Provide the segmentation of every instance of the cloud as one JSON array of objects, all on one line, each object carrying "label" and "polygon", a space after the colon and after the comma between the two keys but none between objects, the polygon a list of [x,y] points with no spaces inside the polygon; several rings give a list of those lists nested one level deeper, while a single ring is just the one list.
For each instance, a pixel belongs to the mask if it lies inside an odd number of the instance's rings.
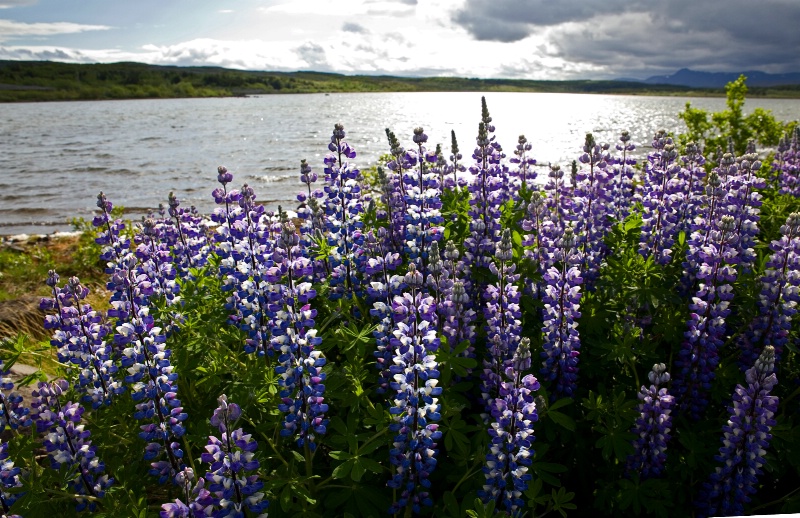
[{"label": "cloud", "polygon": [[560,57],[569,62],[588,64],[608,71],[603,75],[612,77],[637,71],[641,74],[668,72],[686,66],[713,71],[731,71],[753,69],[775,72],[795,71],[800,69],[800,32],[796,28],[796,20],[800,19],[800,3],[792,0],[727,0],[723,2],[688,0],[605,0],[601,2],[578,0],[465,0],[464,5],[453,12],[451,20],[477,41],[517,42],[535,35],[550,40],[548,55]]},{"label": "cloud", "polygon": [[342,26],[342,31],[360,34],[366,34],[370,32],[367,29],[361,25],[357,23],[351,22],[345,22]]},{"label": "cloud", "polygon": [[14,38],[29,37],[44,37],[62,34],[71,34],[89,31],[109,30],[113,27],[102,25],[89,25],[66,22],[38,23],[29,23],[17,22],[10,20],[0,19],[0,42],[7,41]]}]

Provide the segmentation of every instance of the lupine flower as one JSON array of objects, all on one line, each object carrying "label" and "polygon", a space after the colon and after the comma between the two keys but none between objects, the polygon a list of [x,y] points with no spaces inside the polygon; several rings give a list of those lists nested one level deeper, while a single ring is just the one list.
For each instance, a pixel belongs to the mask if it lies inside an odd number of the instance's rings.
[{"label": "lupine flower", "polygon": [[205,488],[205,479],[200,478],[194,486],[191,486],[195,476],[191,468],[185,467],[176,477],[176,484],[182,489],[182,493],[185,503],[179,498],[170,503],[162,504],[161,518],[204,518],[212,515],[214,511],[215,499],[213,495]]},{"label": "lupine flower", "polygon": [[316,448],[315,435],[325,433],[327,420],[323,417],[329,407],[324,402],[324,383],[326,375],[321,371],[326,362],[320,350],[314,349],[321,344],[321,338],[317,337],[314,319],[318,311],[311,308],[310,302],[317,294],[309,281],[313,276],[313,267],[303,248],[292,224],[287,222],[283,226],[283,231],[275,246],[273,257],[274,264],[267,272],[267,280],[273,284],[269,309],[274,318],[275,326],[272,331],[273,348],[279,356],[275,370],[279,377],[281,403],[278,407],[286,416],[281,436],[296,437],[299,446],[306,446],[312,451]]},{"label": "lupine flower", "polygon": [[[547,209],[546,200],[539,191],[532,192],[530,201],[527,207],[527,213],[521,224],[522,229],[531,234],[524,234],[521,244],[525,247],[524,254],[533,264],[534,272],[541,275],[543,264],[543,238],[545,221],[549,220],[549,213]],[[529,283],[525,286],[535,298],[539,298],[539,294],[541,283],[533,279],[525,279]]]},{"label": "lupine flower", "polygon": [[555,241],[552,253],[558,268],[552,266],[543,274],[544,288],[542,299],[544,306],[543,330],[544,336],[543,351],[540,356],[544,359],[540,372],[543,380],[555,382],[554,397],[559,396],[571,397],[574,392],[577,380],[580,339],[576,319],[580,318],[579,303],[581,297],[580,286],[583,280],[577,265],[581,264],[581,255],[575,248],[575,237],[572,229],[567,226],[562,237]]},{"label": "lupine flower", "polygon": [[662,130],[655,135],[652,145],[654,151],[648,154],[648,162],[645,168],[645,179],[643,186],[642,203],[643,207],[640,246],[640,254],[645,257],[652,256],[657,264],[665,265],[670,262],[674,239],[678,229],[680,210],[682,206],[684,194],[679,175],[681,168],[676,162],[678,154],[672,139],[666,136],[666,132]]},{"label": "lupine flower", "polygon": [[613,216],[616,221],[622,221],[629,215],[632,206],[635,189],[633,181],[635,160],[629,153],[636,149],[634,144],[630,142],[631,137],[628,131],[622,131],[619,139],[619,143],[615,146],[617,151],[622,154],[618,157],[613,159],[612,164],[613,172],[610,187],[611,202],[613,207]]},{"label": "lupine flower", "polygon": [[[500,237],[500,208],[504,201],[502,168],[500,164],[501,152],[493,134],[494,130],[484,97],[482,100],[482,119],[480,123],[475,149],[472,156],[476,163],[468,169],[472,174],[472,180],[469,185],[470,199],[470,235],[464,240],[465,251],[464,262],[474,267],[488,267],[492,253]],[[472,290],[481,288],[476,286]]]},{"label": "lupine flower", "polygon": [[696,216],[700,213],[704,198],[704,189],[703,180],[706,175],[704,167],[705,160],[697,144],[689,141],[686,146],[686,155],[681,157],[683,165],[679,173],[682,195],[678,218],[678,232],[683,231],[688,236],[691,231],[691,226]]},{"label": "lupine flower", "polygon": [[0,507],[2,507],[2,515],[8,518],[22,518],[18,515],[14,514],[10,514],[10,509],[19,497],[20,493],[9,493],[8,490],[22,487],[22,483],[19,478],[21,472],[20,468],[15,466],[13,461],[9,458],[8,443],[4,442],[0,438]]},{"label": "lupine flower", "polygon": [[75,386],[77,391],[83,393],[83,401],[91,404],[95,409],[104,404],[110,404],[114,396],[123,392],[124,388],[117,377],[118,368],[115,362],[111,345],[107,339],[110,329],[101,314],[93,310],[91,306],[84,301],[90,290],[80,284],[78,277],[71,277],[63,288],[58,288],[59,275],[51,269],[46,282],[53,292],[53,298],[43,298],[40,303],[40,308],[44,310],[55,310],[56,314],[46,316],[44,328],[53,330],[53,336],[50,343],[58,349],[59,362],[78,368],[78,382]]},{"label": "lupine flower", "polygon": [[325,185],[324,190],[326,197],[324,204],[325,209],[328,244],[333,248],[328,259],[331,269],[329,280],[330,288],[330,298],[333,300],[361,292],[361,282],[359,278],[357,260],[362,254],[361,250],[363,243],[361,215],[363,211],[360,182],[361,172],[346,160],[356,158],[356,151],[344,140],[345,132],[342,124],[336,124],[328,148],[331,152],[325,158]]},{"label": "lupine flower", "polygon": [[22,429],[29,427],[32,423],[30,415],[30,409],[23,405],[23,397],[17,392],[12,392],[14,388],[14,384],[9,376],[9,372],[2,369],[2,360],[0,360],[0,431],[5,430],[7,426],[14,430]]},{"label": "lupine flower", "polygon": [[520,277],[515,272],[516,266],[513,262],[511,234],[509,229],[505,229],[495,252],[496,262],[491,263],[490,270],[497,278],[497,282],[486,287],[484,297],[487,301],[484,310],[486,335],[489,355],[484,361],[484,369],[482,375],[481,393],[485,404],[490,412],[494,406],[494,399],[497,398],[505,369],[515,353],[521,338],[521,311],[519,306],[520,294],[515,283]]},{"label": "lupine flower", "polygon": [[632,442],[635,452],[627,457],[626,472],[627,476],[637,475],[643,479],[660,476],[665,464],[667,443],[670,438],[669,432],[671,425],[671,409],[674,403],[674,397],[669,394],[665,385],[671,380],[664,363],[656,364],[648,375],[651,385],[647,387],[643,385],[638,393],[640,414],[632,430],[636,437]]},{"label": "lupine flower", "polygon": [[390,368],[393,377],[390,386],[393,392],[393,406],[389,409],[394,421],[390,426],[390,430],[396,433],[390,453],[390,461],[396,472],[388,483],[389,487],[399,490],[399,498],[391,507],[390,512],[397,513],[410,506],[413,512],[419,513],[422,505],[433,505],[427,489],[431,484],[428,478],[436,465],[436,443],[442,435],[434,421],[440,420],[438,397],[442,389],[437,386],[439,374],[434,354],[439,346],[439,340],[436,335],[436,309],[432,298],[420,292],[424,281],[412,262],[404,279],[409,291],[393,299],[392,308],[395,318],[395,327],[391,341],[394,352],[393,364]]},{"label": "lupine flower", "polygon": [[459,253],[453,242],[449,241],[445,247],[443,265],[448,279],[447,288],[444,292],[439,313],[441,321],[440,326],[442,332],[447,339],[451,351],[466,340],[469,344],[463,353],[467,357],[474,357],[474,345],[476,337],[474,322],[477,316],[475,311],[471,306],[471,301],[467,293],[466,280],[469,275],[469,270],[459,259]]},{"label": "lupine flower", "polygon": [[776,361],[780,361],[783,348],[787,344],[793,316],[800,301],[800,213],[794,212],[787,219],[786,223],[780,229],[782,236],[779,240],[774,240],[770,245],[772,254],[767,262],[765,271],[761,279],[761,290],[758,301],[759,313],[745,332],[739,335],[737,343],[741,351],[739,363],[742,371],[750,367],[766,345],[774,346]]},{"label": "lupine flower", "polygon": [[723,430],[722,446],[715,458],[720,465],[703,486],[696,503],[701,516],[724,516],[745,515],[744,506],[757,489],[757,478],[762,472],[761,468],[765,463],[764,456],[771,440],[770,430],[775,424],[774,416],[778,406],[778,397],[769,394],[778,381],[774,373],[775,361],[774,347],[767,345],[756,362],[745,374],[747,385],[737,384],[732,397],[732,405],[728,407],[729,419]]},{"label": "lupine flower", "polygon": [[779,169],[777,173],[781,194],[790,194],[796,197],[800,196],[800,128],[796,127],[792,137],[785,142],[783,151],[779,153],[780,157],[777,166]]},{"label": "lupine flower", "polygon": [[514,186],[514,197],[518,191],[520,185],[525,185],[527,189],[533,184],[537,176],[536,170],[532,167],[536,165],[536,160],[527,153],[532,150],[532,146],[524,135],[520,135],[514,153],[515,156],[508,161],[511,163],[518,164],[516,169],[513,173],[517,183]]},{"label": "lupine flower", "polygon": [[531,366],[530,340],[523,338],[503,372],[504,380],[500,384],[498,397],[492,401],[489,452],[486,456],[486,464],[483,469],[486,482],[479,494],[485,501],[494,500],[513,516],[517,515],[524,506],[522,495],[528,488],[528,482],[533,477],[527,473],[534,453],[531,445],[534,440],[533,431],[533,423],[539,420],[533,394],[540,386],[536,378],[531,374],[524,374]]},{"label": "lupine flower", "polygon": [[267,501],[263,501],[264,493],[259,491],[264,487],[256,472],[260,463],[254,458],[257,444],[250,434],[245,434],[241,428],[233,430],[234,425],[241,415],[241,408],[234,403],[228,403],[227,398],[223,393],[218,399],[219,407],[215,410],[210,423],[220,430],[220,438],[209,436],[206,451],[201,456],[202,462],[209,464],[209,470],[205,475],[207,490],[201,486],[195,489],[196,498],[193,509],[201,509],[208,514],[203,515],[196,512],[195,516],[208,516],[213,512],[215,517],[242,517],[245,508],[251,513],[266,518]]},{"label": "lupine flower", "polygon": [[180,206],[180,200],[170,191],[168,199],[168,212],[171,220],[169,225],[163,225],[161,240],[167,244],[172,253],[174,263],[178,273],[182,277],[187,277],[190,268],[201,267],[207,263],[208,255],[210,250],[206,235],[207,221],[197,215],[194,207],[187,209]]},{"label": "lupine flower", "polygon": [[701,248],[690,243],[690,254],[696,257],[695,262],[700,265],[697,275],[699,285],[690,305],[691,314],[684,340],[675,363],[678,370],[673,389],[682,411],[688,412],[692,420],[698,420],[709,402],[709,390],[719,361],[718,352],[724,341],[725,329],[725,319],[730,312],[729,306],[733,296],[732,284],[736,278],[736,245],[737,239],[734,218],[724,214],[719,220],[713,222],[708,241]]},{"label": "lupine flower", "polygon": [[[3,360],[0,360],[0,430],[5,430],[7,426],[15,430],[29,426],[33,423],[29,415],[30,409],[22,406],[23,399],[21,395],[15,392],[7,396],[6,392],[13,390],[14,384],[8,376],[9,372],[2,369]],[[11,518],[21,518],[16,515],[10,515],[10,509],[19,497],[19,493],[10,493],[6,490],[23,487],[19,477],[21,471],[9,457],[8,443],[0,439],[0,505],[4,514]]]},{"label": "lupine flower", "polygon": [[743,155],[737,159],[736,174],[731,176],[728,181],[728,195],[726,200],[727,212],[734,218],[738,240],[736,247],[739,258],[739,269],[741,273],[746,273],[752,270],[756,255],[754,248],[756,244],[760,217],[761,195],[755,190],[766,187],[764,179],[760,178],[755,174],[761,167],[761,162],[755,153]]},{"label": "lupine flower", "polygon": [[96,503],[93,499],[82,498],[79,494],[101,499],[113,482],[105,472],[105,465],[96,455],[96,449],[89,439],[91,434],[82,423],[83,407],[77,403],[67,402],[62,406],[58,398],[69,389],[69,385],[64,379],[53,382],[38,382],[38,390],[33,391],[32,414],[38,433],[45,433],[43,444],[48,454],[52,468],[57,470],[66,467],[75,471],[74,475],[70,482],[70,486],[75,493],[78,511],[85,509],[94,510]]},{"label": "lupine flower", "polygon": [[[460,161],[463,157],[459,150],[457,141],[455,131],[451,129],[451,148],[450,161],[446,167],[445,174],[447,175],[443,184],[442,185],[442,189],[454,189],[466,186],[466,181],[463,177],[459,177],[458,173],[465,172],[466,168]],[[448,176],[452,174],[452,178]]]},{"label": "lupine flower", "polygon": [[431,242],[439,240],[443,232],[443,219],[440,213],[441,203],[440,199],[441,189],[436,174],[431,173],[427,164],[436,160],[435,155],[428,154],[424,145],[428,138],[421,127],[415,129],[413,139],[417,147],[416,153],[409,151],[405,154],[405,159],[408,164],[417,165],[416,170],[404,168],[403,179],[406,203],[405,222],[404,250],[410,261],[414,261],[424,277],[427,273],[425,261]]},{"label": "lupine flower", "polygon": [[610,188],[612,173],[609,166],[610,158],[607,145],[598,145],[591,134],[587,134],[583,148],[584,152],[578,160],[584,165],[577,171],[573,186],[572,209],[575,216],[575,232],[580,241],[583,265],[581,270],[586,280],[587,285],[591,286],[598,275],[601,263],[607,251],[603,241],[610,227],[607,209],[612,200]]}]

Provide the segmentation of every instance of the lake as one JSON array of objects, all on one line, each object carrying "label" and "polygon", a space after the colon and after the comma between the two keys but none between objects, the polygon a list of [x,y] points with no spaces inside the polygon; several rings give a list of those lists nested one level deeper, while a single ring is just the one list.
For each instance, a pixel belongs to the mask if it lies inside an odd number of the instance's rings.
[{"label": "lake", "polygon": [[[0,104],[0,132],[0,234],[35,233],[70,230],[69,217],[91,217],[98,191],[103,191],[111,201],[138,216],[166,201],[169,191],[174,191],[184,206],[195,205],[204,213],[212,209],[217,166],[224,165],[234,174],[234,186],[247,182],[255,188],[259,201],[271,208],[295,208],[294,195],[300,191],[299,162],[305,158],[322,179],[322,163],[334,124],[341,121],[358,156],[354,161],[362,169],[375,164],[380,155],[389,151],[384,128],[391,128],[406,147],[410,147],[414,127],[424,126],[432,149],[439,142],[449,157],[451,129],[455,131],[467,165],[474,145],[480,114],[480,93],[356,93],[278,95],[242,98],[149,100]],[[558,163],[565,167],[579,156],[586,132],[593,132],[598,142],[615,143],[621,130],[629,130],[641,156],[646,155],[653,132],[662,128],[678,133],[685,129],[677,116],[687,102],[710,111],[724,110],[724,99],[573,94],[515,93],[486,93],[486,97],[498,140],[510,157],[521,133],[533,144],[532,154],[539,164]],[[800,119],[800,99],[751,99],[746,102],[746,111],[762,106],[784,121]]]}]

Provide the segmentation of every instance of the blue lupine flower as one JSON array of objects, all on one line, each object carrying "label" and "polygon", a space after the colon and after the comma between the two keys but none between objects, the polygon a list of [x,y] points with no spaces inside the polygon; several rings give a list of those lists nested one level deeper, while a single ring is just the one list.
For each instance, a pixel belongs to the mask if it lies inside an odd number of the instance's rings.
[{"label": "blue lupine flower", "polygon": [[670,262],[672,249],[679,224],[680,211],[684,201],[684,194],[680,177],[681,168],[676,162],[678,153],[672,140],[664,130],[659,130],[652,141],[653,151],[648,154],[648,162],[645,168],[645,179],[643,183],[642,206],[643,206],[641,235],[639,249],[642,256],[647,257],[652,256],[657,264],[665,265]]},{"label": "blue lupine flower", "polygon": [[20,493],[9,493],[8,490],[22,487],[22,483],[19,478],[21,472],[20,468],[15,466],[13,461],[9,459],[8,444],[0,439],[0,505],[3,515],[9,518],[22,518],[17,515],[10,515],[10,509],[19,497]]},{"label": "blue lupine flower", "polygon": [[250,434],[245,434],[241,428],[233,430],[234,425],[241,415],[241,408],[234,403],[228,403],[227,398],[223,393],[218,399],[219,407],[215,410],[210,422],[220,430],[220,438],[209,436],[206,452],[201,455],[201,461],[210,464],[209,470],[205,475],[207,490],[203,491],[203,485],[194,491],[198,498],[194,501],[194,508],[202,508],[207,513],[211,513],[213,508],[215,517],[242,517],[244,509],[265,518],[268,501],[263,500],[264,494],[261,490],[263,485],[256,472],[260,463],[254,458],[257,444]]},{"label": "blue lupine flower", "polygon": [[360,293],[362,289],[357,261],[362,255],[363,237],[361,231],[363,227],[361,216],[363,209],[361,197],[360,171],[346,160],[356,158],[356,151],[344,140],[345,132],[342,124],[336,124],[328,148],[331,152],[325,158],[325,184],[324,191],[326,195],[324,203],[326,219],[328,245],[332,247],[328,260],[331,268],[329,280],[330,288],[330,298],[334,300],[345,296],[349,298],[355,293]]},{"label": "blue lupine flower", "polygon": [[59,275],[52,269],[48,275],[47,284],[52,288],[53,298],[43,298],[40,303],[40,308],[44,310],[55,310],[56,313],[45,318],[45,328],[54,330],[50,343],[58,349],[59,362],[78,368],[78,382],[75,386],[76,390],[83,394],[83,401],[91,404],[95,409],[104,404],[110,404],[114,396],[125,391],[117,376],[118,368],[114,359],[111,343],[107,338],[110,333],[110,328],[100,313],[94,311],[90,305],[84,302],[89,290],[81,284],[77,277],[71,277],[63,288],[58,288]]},{"label": "blue lupine flower", "polygon": [[58,398],[69,389],[69,385],[64,379],[53,382],[38,382],[38,390],[33,391],[32,414],[38,433],[44,433],[43,445],[48,454],[52,468],[57,470],[64,466],[75,472],[70,482],[71,489],[75,492],[78,512],[87,509],[92,512],[96,506],[95,500],[81,497],[80,495],[102,498],[113,482],[105,472],[105,465],[96,455],[96,449],[89,439],[91,434],[82,423],[83,407],[77,403],[67,402],[62,406]]},{"label": "blue lupine flower", "polygon": [[783,348],[787,343],[792,324],[792,318],[800,301],[800,213],[794,212],[788,217],[786,223],[780,229],[782,236],[779,240],[774,240],[770,245],[772,254],[766,264],[766,268],[761,280],[761,290],[758,301],[759,313],[745,332],[738,336],[737,343],[741,351],[740,367],[743,371],[753,365],[764,346],[771,345],[775,350],[776,361],[780,361]]},{"label": "blue lupine flower", "polygon": [[30,415],[30,409],[23,405],[23,397],[17,392],[12,392],[14,388],[14,383],[8,375],[10,372],[2,370],[2,360],[0,360],[0,430],[4,430],[7,426],[14,430],[31,426],[32,422]]},{"label": "blue lupine flower", "polygon": [[390,512],[397,513],[410,506],[413,512],[419,513],[422,505],[433,505],[427,489],[430,485],[429,476],[436,466],[436,443],[442,436],[434,422],[440,420],[438,397],[442,389],[437,386],[439,374],[434,354],[440,344],[436,334],[436,309],[432,298],[420,292],[424,281],[412,262],[404,281],[409,291],[394,298],[392,308],[395,319],[395,327],[391,341],[394,352],[393,364],[390,368],[393,380],[389,386],[394,391],[393,406],[389,409],[395,422],[390,425],[390,430],[396,433],[390,453],[390,463],[395,466],[395,474],[387,485],[400,491],[399,499],[393,503]]},{"label": "blue lupine flower", "polygon": [[[127,370],[124,382],[130,384],[132,397],[137,404],[134,419],[151,422],[140,426],[140,437],[148,442],[144,456],[145,460],[152,460],[150,474],[159,477],[160,483],[173,478],[183,469],[183,453],[178,442],[185,432],[182,422],[187,418],[177,397],[177,377],[170,362],[171,351],[165,347],[166,336],[150,314],[149,302],[154,291],[152,283],[148,275],[139,271],[140,263],[134,253],[120,243],[119,234],[110,227],[103,239],[110,260],[108,271],[112,275],[107,287],[112,291],[111,306],[107,316],[117,318],[114,344],[121,348],[121,367]],[[100,204],[104,215],[99,221],[108,221],[110,203]],[[167,460],[158,460],[162,452],[166,452]]]},{"label": "blue lupine flower", "polygon": [[736,247],[739,259],[738,266],[740,273],[747,273],[752,270],[756,255],[754,248],[756,244],[760,217],[761,195],[755,190],[766,187],[764,179],[757,176],[756,172],[761,168],[761,162],[755,153],[742,155],[737,160],[736,174],[730,177],[727,184],[726,213],[730,214],[734,219],[738,240]]},{"label": "blue lupine flower", "polygon": [[773,167],[777,168],[778,180],[781,194],[790,194],[796,197],[800,197],[800,128],[796,127],[789,142],[785,141],[782,150],[779,149],[779,156],[776,156],[777,162]]},{"label": "blue lupine flower", "polygon": [[492,401],[489,452],[486,456],[486,464],[483,469],[486,482],[479,494],[485,501],[494,500],[500,504],[514,517],[525,507],[521,496],[528,488],[528,482],[533,477],[527,473],[534,454],[531,444],[534,440],[533,423],[539,420],[533,394],[540,386],[536,378],[531,374],[524,374],[531,366],[530,340],[523,337],[503,373],[504,380],[500,384],[498,396]]},{"label": "blue lupine flower", "polygon": [[737,384],[732,397],[732,405],[728,407],[729,419],[723,430],[722,446],[715,458],[721,466],[716,468],[701,490],[696,503],[701,516],[724,516],[745,515],[744,506],[757,489],[757,478],[762,472],[761,468],[765,463],[764,457],[771,438],[770,430],[775,424],[774,416],[778,406],[778,396],[768,395],[778,382],[774,373],[775,363],[774,347],[767,345],[756,362],[745,374],[747,385]]},{"label": "blue lupine flower", "polygon": [[674,400],[664,385],[669,382],[670,377],[664,364],[656,364],[648,375],[651,385],[647,387],[643,385],[637,395],[640,401],[639,408],[640,414],[631,432],[637,436],[632,442],[635,452],[627,457],[626,470],[626,476],[637,475],[643,479],[660,476],[665,464],[667,443],[670,438],[671,417],[670,415]]},{"label": "blue lupine flower", "polygon": [[494,406],[494,400],[498,395],[504,372],[516,350],[521,338],[521,312],[519,304],[520,294],[515,282],[519,279],[519,274],[515,274],[516,265],[512,263],[512,245],[510,229],[505,229],[494,256],[496,261],[491,263],[490,270],[497,278],[497,282],[486,287],[484,297],[487,301],[484,311],[489,357],[483,361],[484,369],[482,375],[481,391],[484,402],[490,412]]},{"label": "blue lupine flower", "polygon": [[581,271],[585,279],[587,286],[591,287],[598,275],[601,263],[607,252],[607,248],[603,240],[610,228],[610,221],[607,210],[612,198],[610,187],[612,173],[609,166],[610,158],[607,145],[598,145],[591,133],[587,134],[583,148],[584,152],[578,160],[585,165],[577,171],[573,187],[572,208],[575,218],[575,234],[580,240],[582,259]]},{"label": "blue lupine flower", "polygon": [[317,294],[309,281],[313,276],[313,267],[302,246],[293,224],[286,222],[283,227],[283,231],[275,246],[273,257],[274,263],[265,276],[272,285],[269,309],[274,316],[275,326],[272,331],[273,348],[278,356],[278,363],[274,369],[279,376],[281,404],[277,408],[287,414],[281,436],[296,437],[299,446],[306,446],[313,451],[316,446],[315,440],[316,434],[325,434],[327,421],[324,417],[328,407],[324,402],[324,386],[325,374],[321,371],[326,362],[320,351],[315,349],[321,344],[321,338],[317,337],[314,319],[317,313],[309,303]]},{"label": "blue lupine flower", "polygon": [[687,323],[688,329],[675,362],[678,372],[672,387],[682,411],[687,412],[693,420],[698,420],[709,402],[709,393],[719,360],[718,352],[724,341],[725,329],[725,319],[730,312],[729,306],[733,296],[732,284],[737,276],[735,266],[737,259],[736,249],[737,235],[733,217],[725,215],[713,223],[704,246],[697,246],[691,241],[688,255],[694,257],[693,262],[700,265],[697,274],[699,285],[690,305],[691,316]]},{"label": "blue lupine flower", "polygon": [[678,218],[678,232],[683,231],[688,236],[692,229],[692,223],[701,210],[704,199],[704,180],[706,173],[704,168],[705,160],[697,144],[689,141],[686,145],[686,155],[682,156],[681,160],[684,164],[679,173],[681,191],[682,195]]},{"label": "blue lupine flower", "polygon": [[532,149],[532,145],[524,135],[520,135],[514,153],[514,157],[509,159],[509,163],[517,164],[516,170],[512,173],[515,180],[513,187],[513,197],[516,199],[520,186],[525,185],[527,189],[532,186],[537,176],[536,170],[532,167],[538,162],[528,153]]},{"label": "blue lupine flower", "polygon": [[564,231],[563,236],[554,242],[550,252],[559,268],[552,266],[543,274],[544,287],[542,298],[544,305],[543,330],[544,336],[543,351],[540,356],[544,359],[540,372],[543,380],[555,382],[554,397],[559,396],[571,397],[574,392],[577,380],[580,339],[576,319],[580,318],[579,303],[581,296],[580,286],[583,280],[577,265],[582,263],[580,253],[575,250],[575,237],[572,229],[568,226]]},{"label": "blue lupine flower", "polygon": [[631,138],[628,131],[622,131],[619,138],[619,142],[615,147],[621,155],[611,160],[613,172],[610,184],[610,192],[611,202],[613,209],[613,219],[617,221],[624,221],[630,213],[633,205],[635,190],[633,179],[634,178],[636,159],[629,154],[636,149],[635,145],[630,142]]}]

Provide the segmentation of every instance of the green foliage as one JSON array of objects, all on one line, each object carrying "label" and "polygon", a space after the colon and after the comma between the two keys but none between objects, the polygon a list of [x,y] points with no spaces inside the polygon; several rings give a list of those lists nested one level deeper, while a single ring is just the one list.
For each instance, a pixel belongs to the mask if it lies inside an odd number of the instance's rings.
[{"label": "green foliage", "polygon": [[745,152],[748,142],[752,140],[764,146],[775,146],[783,134],[791,129],[777,121],[769,110],[758,108],[748,115],[744,115],[744,104],[748,89],[745,76],[741,75],[738,79],[727,84],[725,88],[727,109],[710,115],[704,110],[692,107],[690,102],[686,102],[686,109],[677,116],[684,121],[688,129],[687,133],[681,134],[679,140],[683,146],[692,140],[704,146],[708,154],[718,149],[728,151],[730,141],[737,156]]}]

